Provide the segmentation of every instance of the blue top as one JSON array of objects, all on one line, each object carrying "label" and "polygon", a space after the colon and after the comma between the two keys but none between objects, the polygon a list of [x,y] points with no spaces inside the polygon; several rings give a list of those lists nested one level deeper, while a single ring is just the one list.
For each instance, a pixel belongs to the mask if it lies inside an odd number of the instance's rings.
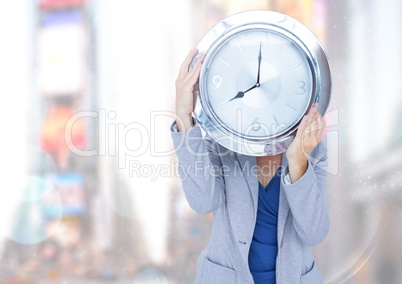
[{"label": "blue top", "polygon": [[276,269],[276,260],[278,248],[277,241],[277,227],[279,203],[280,175],[279,169],[265,188],[259,182],[259,190],[257,215],[253,238],[250,247],[248,262],[249,260],[249,268],[254,280],[255,284],[263,283],[265,284],[276,283],[275,271]]}]

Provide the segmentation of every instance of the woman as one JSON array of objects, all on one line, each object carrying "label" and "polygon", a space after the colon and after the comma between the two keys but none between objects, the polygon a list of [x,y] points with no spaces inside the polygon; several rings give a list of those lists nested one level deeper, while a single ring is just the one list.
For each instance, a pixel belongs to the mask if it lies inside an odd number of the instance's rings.
[{"label": "woman", "polygon": [[321,140],[324,122],[315,104],[301,122],[295,137],[284,154],[266,157],[255,157],[238,154],[228,150],[216,143],[208,136],[203,137],[199,126],[191,117],[194,105],[194,92],[205,55],[201,56],[189,72],[189,65],[198,52],[194,47],[182,63],[176,83],[176,118],[171,127],[171,133],[179,164],[179,170],[185,195],[190,206],[199,213],[213,212],[214,219],[211,236],[205,257],[198,267],[195,283],[211,283],[215,284],[232,283],[282,283],[286,284],[299,283],[323,283],[310,248],[324,241],[329,229],[329,221],[326,205],[326,151]]}]

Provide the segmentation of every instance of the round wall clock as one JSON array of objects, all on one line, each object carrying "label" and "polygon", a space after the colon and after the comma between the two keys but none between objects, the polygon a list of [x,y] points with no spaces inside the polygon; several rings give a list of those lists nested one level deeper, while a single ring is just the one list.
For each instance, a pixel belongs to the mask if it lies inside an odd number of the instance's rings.
[{"label": "round wall clock", "polygon": [[318,40],[310,30],[298,21],[286,15],[271,11],[257,10],[238,13],[223,20],[210,29],[201,40],[197,47],[200,52],[193,61],[193,65],[201,54],[207,54],[199,77],[199,94],[196,100],[193,116],[208,135],[217,142],[226,148],[245,155],[260,156],[274,155],[286,151],[294,136],[301,119],[309,110],[315,102],[319,103],[318,110],[323,116],[330,102],[331,84],[330,69],[326,54]]}]

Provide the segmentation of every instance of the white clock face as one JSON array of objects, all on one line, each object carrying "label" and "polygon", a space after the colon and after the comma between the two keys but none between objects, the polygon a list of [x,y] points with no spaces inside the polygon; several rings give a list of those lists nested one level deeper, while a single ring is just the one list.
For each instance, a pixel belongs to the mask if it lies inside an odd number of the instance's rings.
[{"label": "white clock face", "polygon": [[217,119],[228,128],[244,136],[259,138],[272,137],[284,132],[298,122],[305,113],[310,102],[313,88],[313,78],[308,60],[305,54],[293,41],[278,33],[262,29],[244,31],[233,36],[223,43],[206,67],[206,92],[211,109]]}]

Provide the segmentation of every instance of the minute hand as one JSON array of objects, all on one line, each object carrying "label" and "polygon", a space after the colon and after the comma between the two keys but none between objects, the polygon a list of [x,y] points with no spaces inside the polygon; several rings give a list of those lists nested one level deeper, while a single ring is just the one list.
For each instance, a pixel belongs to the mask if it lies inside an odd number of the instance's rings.
[{"label": "minute hand", "polygon": [[258,60],[258,66],[257,81],[256,86],[259,87],[260,85],[260,73],[261,61],[262,57],[261,52],[262,45],[261,47],[261,43],[260,41],[260,46]]}]

